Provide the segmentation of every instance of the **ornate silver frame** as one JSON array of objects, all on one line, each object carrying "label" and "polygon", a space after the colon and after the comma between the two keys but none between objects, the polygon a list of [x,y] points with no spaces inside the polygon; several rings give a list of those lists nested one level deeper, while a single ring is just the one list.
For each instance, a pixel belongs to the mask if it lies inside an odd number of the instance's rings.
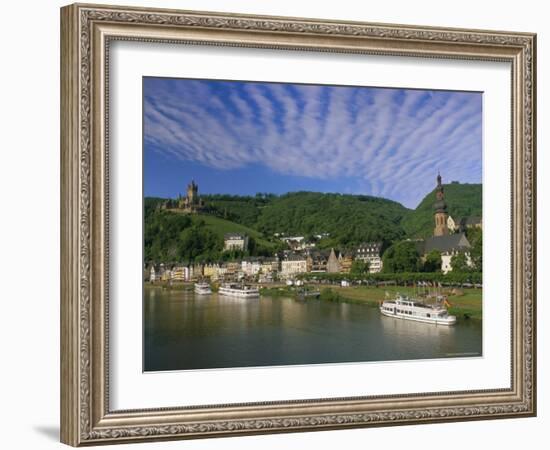
[{"label": "ornate silver frame", "polygon": [[[154,440],[320,430],[343,428],[532,416],[536,414],[536,293],[535,128],[536,38],[535,34],[304,19],[76,4],[61,9],[61,318],[61,441],[74,446]],[[512,384],[509,389],[312,400],[131,411],[110,411],[108,392],[108,273],[107,269],[108,183],[108,147],[107,72],[109,43],[115,39],[334,52],[506,61],[512,65],[512,262]]]}]

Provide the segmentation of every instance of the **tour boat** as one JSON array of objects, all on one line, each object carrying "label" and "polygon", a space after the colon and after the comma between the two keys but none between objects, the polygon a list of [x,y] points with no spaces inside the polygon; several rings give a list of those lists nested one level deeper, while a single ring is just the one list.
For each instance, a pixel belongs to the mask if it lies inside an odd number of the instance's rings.
[{"label": "tour boat", "polygon": [[399,295],[395,300],[385,301],[380,305],[380,310],[383,315],[402,319],[441,325],[454,325],[456,322],[456,317],[448,314],[447,310],[444,306],[438,305],[429,305],[410,298]]},{"label": "tour boat", "polygon": [[256,298],[260,296],[259,289],[251,286],[231,283],[232,284],[223,284],[219,289],[219,294],[223,295],[244,298]]},{"label": "tour boat", "polygon": [[211,294],[212,292],[211,288],[209,284],[204,282],[199,282],[194,284],[194,291],[196,294],[203,295]]}]

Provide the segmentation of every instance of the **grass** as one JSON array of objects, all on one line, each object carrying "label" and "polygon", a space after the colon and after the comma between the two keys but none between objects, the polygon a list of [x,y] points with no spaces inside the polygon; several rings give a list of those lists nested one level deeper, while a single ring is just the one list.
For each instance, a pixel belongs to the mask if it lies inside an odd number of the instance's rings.
[{"label": "grass", "polygon": [[238,232],[246,234],[254,238],[257,243],[265,247],[270,248],[274,247],[274,244],[264,239],[258,231],[243,225],[234,222],[210,215],[202,214],[198,214],[193,216],[192,215],[194,221],[203,220],[208,228],[217,234],[223,237],[224,233],[234,232]]},{"label": "grass", "polygon": [[[391,286],[383,287],[361,286],[356,286],[345,288],[337,286],[330,287],[338,296],[340,301],[349,301],[355,303],[360,303],[372,306],[378,306],[379,302],[385,300],[387,291],[391,299],[398,293],[415,297],[415,289],[411,287]],[[472,319],[482,320],[482,289],[461,289],[459,293],[454,295],[448,293],[448,300],[451,305],[449,309],[449,313],[457,316],[458,319],[462,319],[467,316]]]},{"label": "grass", "polygon": [[287,297],[294,298],[297,294],[296,290],[290,287],[285,286],[283,287],[264,287],[260,289],[260,294],[263,296],[268,296],[274,298]]}]

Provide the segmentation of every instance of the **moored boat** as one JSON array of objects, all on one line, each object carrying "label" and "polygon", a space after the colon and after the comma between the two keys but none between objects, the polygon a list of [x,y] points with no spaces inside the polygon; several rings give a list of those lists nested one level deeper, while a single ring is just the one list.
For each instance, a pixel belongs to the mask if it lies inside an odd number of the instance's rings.
[{"label": "moored boat", "polygon": [[213,293],[209,284],[204,282],[199,282],[194,284],[194,292],[199,295],[205,295]]},{"label": "moored boat", "polygon": [[260,293],[258,288],[247,285],[243,285],[234,283],[227,283],[229,284],[224,284],[219,288],[218,293],[221,295],[243,298],[256,298],[260,296]]},{"label": "moored boat", "polygon": [[380,311],[383,315],[402,319],[441,325],[454,325],[456,322],[456,316],[448,314],[446,307],[439,304],[433,305],[429,305],[414,299],[398,295],[396,299],[382,302],[380,306]]},{"label": "moored boat", "polygon": [[320,296],[320,291],[316,290],[303,289],[296,292],[296,298],[300,299],[313,298],[319,298]]}]

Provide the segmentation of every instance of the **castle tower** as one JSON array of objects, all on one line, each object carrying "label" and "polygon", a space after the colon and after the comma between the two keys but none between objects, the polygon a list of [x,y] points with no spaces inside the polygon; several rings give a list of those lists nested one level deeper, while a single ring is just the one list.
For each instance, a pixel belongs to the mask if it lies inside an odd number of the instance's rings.
[{"label": "castle tower", "polygon": [[198,185],[192,179],[192,181],[187,187],[187,201],[189,207],[198,203]]},{"label": "castle tower", "polygon": [[447,225],[448,214],[447,213],[447,206],[444,197],[444,191],[440,174],[438,173],[437,179],[436,196],[436,200],[433,206],[435,211],[434,214],[435,225],[434,232],[434,236],[441,236],[448,235],[449,231]]}]

